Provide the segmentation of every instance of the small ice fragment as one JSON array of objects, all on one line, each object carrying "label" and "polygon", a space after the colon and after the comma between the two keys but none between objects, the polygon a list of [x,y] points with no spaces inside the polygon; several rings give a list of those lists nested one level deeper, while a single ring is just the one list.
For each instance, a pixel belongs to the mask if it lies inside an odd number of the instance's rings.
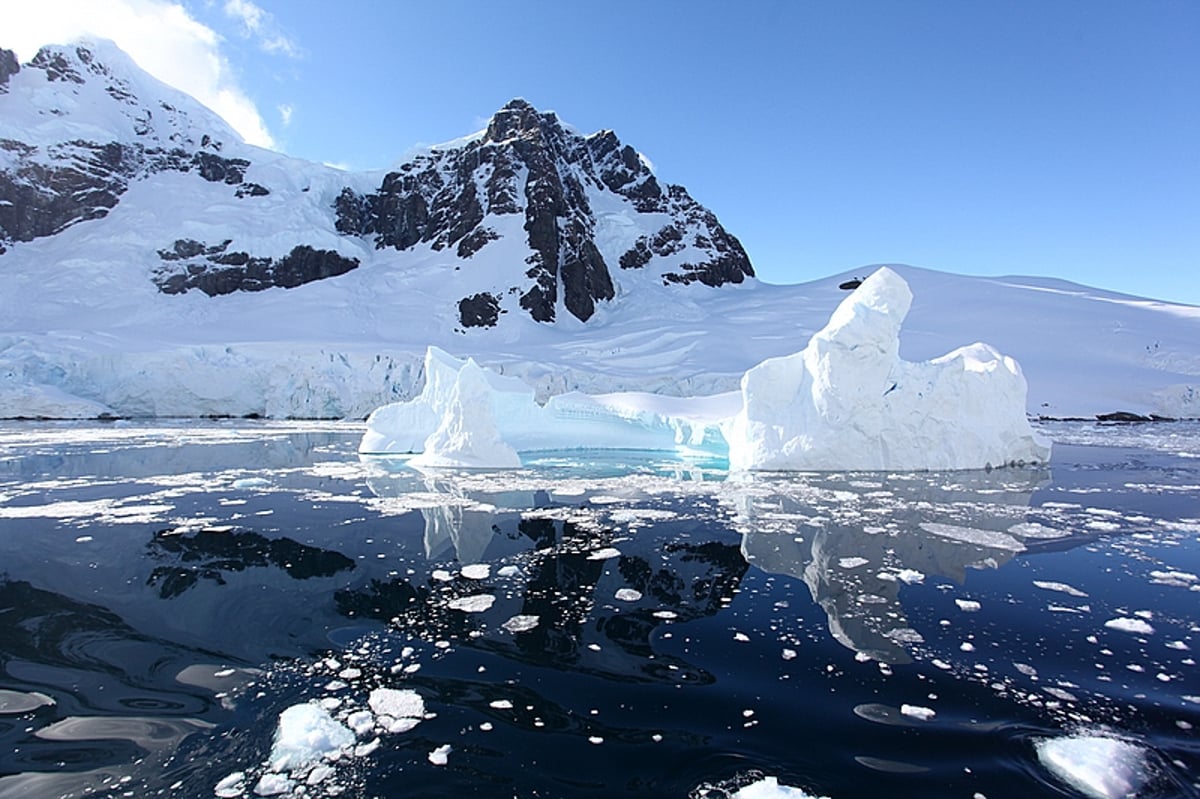
[{"label": "small ice fragment", "polygon": [[588,739],[589,743],[596,745],[602,744],[604,740],[601,736],[590,736]]},{"label": "small ice fragment", "polygon": [[214,789],[214,794],[222,799],[232,799],[243,795],[245,788],[244,781],[245,773],[241,771],[235,771],[228,775],[217,783]]},{"label": "small ice fragment", "polygon": [[749,636],[741,632],[736,632],[734,636],[734,640],[741,642],[749,642],[750,640]]},{"label": "small ice fragment", "polygon": [[966,612],[978,612],[981,608],[981,603],[975,600],[955,599],[955,602],[961,611]]},{"label": "small ice fragment", "polygon": [[354,750],[354,756],[359,758],[368,756],[378,749],[381,744],[381,739],[377,737],[367,743],[356,746]]},{"label": "small ice fragment", "polygon": [[500,577],[512,577],[520,574],[520,568],[514,565],[507,565],[500,568],[497,573]]},{"label": "small ice fragment", "polygon": [[306,782],[309,786],[317,785],[334,774],[334,769],[329,766],[322,765],[315,768],[309,773]]},{"label": "small ice fragment", "polygon": [[462,576],[468,579],[477,580],[482,580],[487,579],[490,574],[490,566],[484,562],[479,564],[472,564],[462,567],[461,572]]},{"label": "small ice fragment", "polygon": [[234,480],[231,487],[236,490],[245,490],[269,488],[272,485],[269,479],[258,477],[253,477],[249,478],[242,478]]},{"label": "small ice fragment", "polygon": [[840,568],[850,570],[867,564],[870,562],[868,559],[860,557],[844,557],[839,560],[838,564]]},{"label": "small ice fragment", "polygon": [[409,689],[376,688],[369,694],[368,705],[377,716],[388,716],[394,718],[407,718],[419,720],[425,716],[425,707],[423,699],[416,691]]},{"label": "small ice fragment", "polygon": [[75,540],[76,543],[87,543],[93,541],[93,536],[87,535],[80,535]]},{"label": "small ice fragment", "polygon": [[924,721],[930,721],[936,714],[934,710],[930,708],[919,706],[906,704],[902,704],[900,710],[901,714]]},{"label": "small ice fragment", "polygon": [[969,642],[962,642],[959,647],[961,651],[966,652],[971,652],[975,651],[975,645]]},{"label": "small ice fragment", "polygon": [[443,766],[447,764],[448,760],[448,754],[453,750],[450,744],[445,744],[436,748],[428,754],[428,759],[431,764],[439,766]]},{"label": "small ice fragment", "polygon": [[502,699],[494,700],[489,703],[489,706],[495,709],[510,709],[514,707],[510,700]]},{"label": "small ice fragment", "polygon": [[618,600],[628,602],[638,602],[642,597],[642,593],[634,589],[628,588],[620,588],[615,593],[615,598]]},{"label": "small ice fragment", "polygon": [[896,576],[903,582],[910,585],[920,583],[924,581],[926,575],[918,570],[906,568],[899,570]]},{"label": "small ice fragment", "polygon": [[254,787],[254,794],[261,796],[273,796],[290,793],[294,786],[294,782],[282,774],[269,773],[265,773]]},{"label": "small ice fragment", "polygon": [[1036,746],[1039,760],[1054,776],[1092,799],[1116,799],[1135,795],[1147,780],[1146,751],[1133,743],[1110,737],[1083,734],[1070,737],[1047,739],[1038,742]]},{"label": "small ice fragment", "polygon": [[588,555],[588,560],[605,560],[620,556],[621,552],[617,549],[612,547],[607,547],[596,550]]},{"label": "small ice fragment", "polygon": [[672,611],[668,610],[661,610],[653,613],[652,615],[657,618],[664,619],[674,619],[678,617],[678,614]]},{"label": "small ice fragment", "polygon": [[350,714],[346,719],[347,726],[360,736],[364,736],[373,730],[375,724],[375,720],[371,712],[366,710],[361,710]]},{"label": "small ice fragment", "polygon": [[1087,597],[1088,594],[1065,583],[1048,581],[1034,580],[1033,584],[1040,589],[1064,593],[1076,597]]},{"label": "small ice fragment", "polygon": [[788,648],[783,648],[781,655],[784,660],[791,660],[797,657],[798,653],[794,649]]},{"label": "small ice fragment", "polygon": [[442,569],[436,569],[432,572],[431,576],[434,580],[442,582],[448,582],[454,580],[454,575],[449,571]]},{"label": "small ice fragment", "polygon": [[1105,622],[1104,627],[1137,635],[1150,635],[1154,633],[1154,628],[1144,620],[1136,618],[1122,617],[1118,617]]},{"label": "small ice fragment", "polygon": [[516,615],[503,623],[502,627],[507,630],[513,633],[524,632],[534,629],[538,624],[540,619],[539,615]]},{"label": "small ice fragment", "polygon": [[471,613],[475,613],[484,612],[492,606],[496,598],[494,595],[484,594],[461,597],[452,600],[447,604],[450,609]]},{"label": "small ice fragment", "polygon": [[483,722],[479,724],[479,730],[487,732],[493,730],[493,724],[490,722]]}]

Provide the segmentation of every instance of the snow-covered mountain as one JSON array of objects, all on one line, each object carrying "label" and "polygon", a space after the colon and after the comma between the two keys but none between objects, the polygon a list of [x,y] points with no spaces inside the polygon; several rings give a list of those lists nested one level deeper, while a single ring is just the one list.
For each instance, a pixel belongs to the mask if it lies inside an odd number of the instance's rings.
[{"label": "snow-covered mountain", "polygon": [[[576,388],[595,392],[632,389],[691,395],[733,389],[743,371],[767,357],[799,351],[845,295],[839,286],[870,269],[791,287],[758,282],[741,244],[680,186],[661,183],[641,156],[609,130],[585,136],[520,99],[508,104],[476,135],[425,151],[387,173],[349,173],[246,145],[212,111],[147,75],[110,42],[45,48],[25,66],[0,50],[0,416],[264,415],[278,417],[356,417],[420,390],[424,350],[431,344],[529,381],[543,397]],[[902,356],[918,361],[980,339],[1017,358],[1030,382],[1029,411],[1058,417],[1117,411],[1200,417],[1200,309],[1123,296],[1047,279],[966,277],[899,266],[916,297],[902,339]]]}]

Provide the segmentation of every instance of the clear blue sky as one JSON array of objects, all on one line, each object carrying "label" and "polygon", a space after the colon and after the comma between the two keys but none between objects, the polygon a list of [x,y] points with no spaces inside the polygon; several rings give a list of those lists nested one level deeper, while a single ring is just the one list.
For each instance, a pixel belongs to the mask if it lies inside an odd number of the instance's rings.
[{"label": "clear blue sky", "polygon": [[[212,29],[239,85],[259,110],[279,149],[295,156],[360,168],[390,166],[413,144],[442,142],[479,129],[504,102],[519,95],[587,133],[607,127],[651,159],[661,180],[683,184],[743,242],[763,280],[794,283],[873,263],[898,262],[963,273],[1048,275],[1146,296],[1200,304],[1200,0],[911,0],[585,1],[345,0],[195,0],[182,5],[195,20]],[[166,0],[111,0],[136,6],[162,4]]]}]

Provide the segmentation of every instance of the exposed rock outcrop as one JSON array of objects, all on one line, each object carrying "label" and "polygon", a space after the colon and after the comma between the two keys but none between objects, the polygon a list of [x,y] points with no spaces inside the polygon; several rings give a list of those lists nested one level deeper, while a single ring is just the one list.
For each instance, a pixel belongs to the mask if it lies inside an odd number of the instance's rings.
[{"label": "exposed rock outcrop", "polygon": [[229,251],[230,239],[214,246],[190,239],[176,240],[171,248],[157,251],[164,264],[154,270],[153,280],[161,291],[168,294],[180,294],[196,288],[210,296],[229,294],[238,291],[259,291],[275,287],[292,288],[318,280],[343,274],[359,266],[358,259],[345,257],[331,250],[318,250],[306,245],[297,245],[289,254],[278,259],[251,255],[242,251]]},{"label": "exposed rock outcrop", "polygon": [[[523,214],[528,253],[519,304],[535,321],[554,322],[559,302],[576,318],[587,321],[600,303],[616,296],[611,267],[644,268],[657,256],[663,258],[687,251],[688,256],[662,273],[666,283],[700,282],[712,286],[741,282],[755,274],[739,241],[722,228],[714,215],[693,200],[680,185],[663,188],[633,148],[622,144],[610,130],[584,137],[566,129],[552,112],[540,112],[524,100],[514,100],[495,114],[483,135],[462,145],[429,151],[385,176],[378,190],[362,196],[347,187],[333,204],[338,232],[372,239],[377,247],[404,250],[426,243],[435,252],[455,245],[460,257],[472,255],[494,237],[494,230],[484,224],[485,217]],[[611,265],[596,243],[597,216],[591,198],[607,192],[628,203],[632,214],[669,214],[673,220],[649,241],[643,236],[627,254],[613,253]]]}]

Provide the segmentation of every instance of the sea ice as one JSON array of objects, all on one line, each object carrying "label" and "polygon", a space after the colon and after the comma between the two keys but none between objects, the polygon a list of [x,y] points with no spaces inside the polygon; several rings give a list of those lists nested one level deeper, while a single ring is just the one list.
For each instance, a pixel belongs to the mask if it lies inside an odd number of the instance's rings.
[{"label": "sea ice", "polygon": [[1155,632],[1153,627],[1145,621],[1137,618],[1119,617],[1106,621],[1104,627],[1137,635],[1151,635]]},{"label": "sea ice", "polygon": [[418,721],[424,717],[425,709],[423,698],[415,691],[408,689],[375,688],[369,695],[368,704],[372,711],[378,716],[384,716],[399,720],[407,719]]},{"label": "sea ice", "polygon": [[1082,734],[1074,736],[1041,740],[1037,745],[1037,754],[1040,762],[1061,781],[1093,799],[1120,799],[1135,795],[1147,779],[1145,749],[1132,743],[1111,737]]},{"label": "sea ice", "polygon": [[339,752],[355,743],[355,737],[352,731],[331,717],[328,712],[315,703],[304,703],[289,707],[280,714],[274,742],[269,759],[271,770],[275,772],[292,771],[316,764],[324,758],[336,756]]},{"label": "sea ice", "polygon": [[756,782],[741,788],[732,795],[731,799],[825,799],[816,797],[799,788],[779,784],[778,779],[773,776],[766,776]]},{"label": "sea ice", "polygon": [[839,305],[825,328],[813,336],[804,351],[764,361],[743,374],[740,392],[682,399],[638,392],[592,396],[573,392],[552,397],[543,405],[536,403],[533,389],[520,380],[483,369],[471,359],[460,360],[430,346],[425,357],[425,385],[419,397],[383,406],[372,412],[358,450],[365,454],[414,453],[413,466],[447,468],[515,468],[521,465],[520,453],[559,449],[700,450],[727,456],[734,470],[879,470],[974,469],[1048,460],[1049,444],[1033,432],[1025,413],[1026,382],[1016,362],[983,344],[970,345],[928,362],[907,362],[899,359],[899,330],[913,299],[906,282],[893,271],[882,267]]}]

